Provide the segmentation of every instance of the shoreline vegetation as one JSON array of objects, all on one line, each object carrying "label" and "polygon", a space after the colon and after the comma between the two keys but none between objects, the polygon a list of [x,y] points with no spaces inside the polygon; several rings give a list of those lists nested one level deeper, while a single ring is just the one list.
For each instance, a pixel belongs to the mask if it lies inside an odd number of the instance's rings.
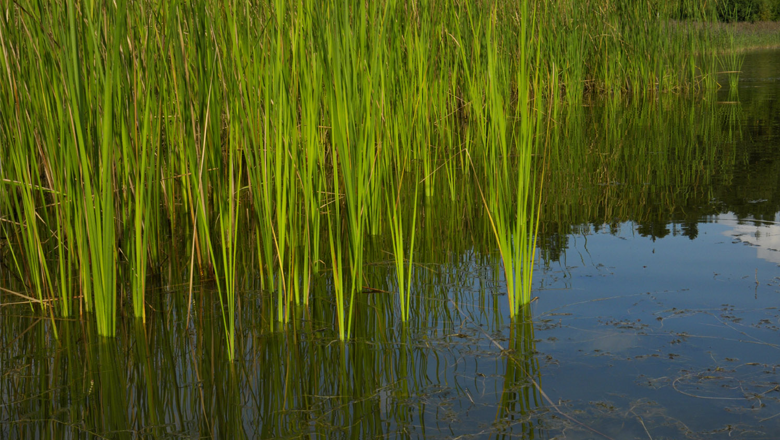
[{"label": "shoreline vegetation", "polygon": [[[18,296],[30,297],[49,317],[94,316],[100,335],[115,336],[117,311],[146,320],[146,278],[159,274],[172,241],[182,241],[189,258],[188,305],[200,280],[213,280],[230,357],[235,353],[236,311],[242,294],[236,285],[249,266],[259,268],[261,288],[269,298],[261,313],[268,323],[288,324],[309,306],[316,285],[323,287],[341,341],[351,338],[358,294],[364,289],[363,256],[368,236],[391,235],[400,321],[414,315],[409,292],[414,272],[419,199],[459,198],[459,181],[474,180],[504,264],[510,315],[520,315],[530,299],[545,166],[537,162],[548,149],[542,127],[589,96],[653,97],[666,93],[702,94],[717,89],[717,72],[727,71],[735,88],[741,58],[717,55],[721,44],[736,46],[750,39],[736,27],[720,40],[710,26],[689,26],[670,34],[675,11],[659,9],[651,1],[595,3],[570,0],[549,1],[441,2],[387,0],[375,2],[277,1],[258,4],[235,1],[62,1],[9,3],[0,23],[0,232],[2,268],[18,279]],[[690,7],[691,20],[712,22],[713,12]],[[437,176],[444,176],[445,186],[434,186]],[[254,248],[249,259],[240,248]]]},{"label": "shoreline vegetation", "polygon": [[757,22],[715,23],[715,33],[720,34],[724,40],[733,36],[734,40],[734,48],[726,44],[724,48],[719,48],[718,53],[724,53],[730,51],[749,51],[754,50],[780,48],[780,21],[761,21]]}]

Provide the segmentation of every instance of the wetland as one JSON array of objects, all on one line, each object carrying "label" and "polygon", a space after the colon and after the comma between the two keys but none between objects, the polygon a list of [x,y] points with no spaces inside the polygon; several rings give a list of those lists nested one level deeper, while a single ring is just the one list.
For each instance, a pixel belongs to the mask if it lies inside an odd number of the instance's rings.
[{"label": "wetland", "polygon": [[[506,37],[513,16],[475,8],[415,11],[441,27],[358,26],[393,13],[372,8],[361,21],[345,13],[333,27],[275,4],[262,31],[247,24],[260,11],[218,15],[188,11],[188,5],[160,7],[158,28],[143,29],[130,15],[124,26],[106,27],[85,17],[89,2],[66,2],[61,11],[31,10],[40,19],[71,21],[60,35],[3,23],[0,45],[24,59],[39,56],[59,70],[51,75],[5,57],[1,139],[0,163],[0,438],[315,438],[774,439],[780,429],[780,50],[754,50],[718,60],[686,58],[684,47],[646,48],[648,54],[672,53],[647,70],[632,64],[629,47],[644,47],[645,41],[624,41],[558,69],[541,46],[511,62],[503,51],[509,43],[535,47],[528,9],[518,9],[520,31]],[[407,45],[376,50],[386,31]],[[697,65],[694,75],[669,69],[682,61]],[[277,46],[267,53],[248,44],[256,38]],[[173,35],[177,39],[165,57],[153,55]],[[157,50],[127,43],[157,39]],[[20,43],[27,31],[38,46]],[[578,41],[556,40],[565,49]],[[69,43],[81,51],[70,59]]]}]

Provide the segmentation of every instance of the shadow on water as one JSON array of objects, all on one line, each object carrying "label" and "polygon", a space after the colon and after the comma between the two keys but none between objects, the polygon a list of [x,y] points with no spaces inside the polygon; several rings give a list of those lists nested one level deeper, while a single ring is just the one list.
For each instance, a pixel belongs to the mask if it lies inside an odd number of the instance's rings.
[{"label": "shadow on water", "polygon": [[[332,278],[326,269],[315,281],[311,305],[296,308],[286,329],[267,319],[276,297],[262,290],[251,221],[239,235],[247,238],[237,255],[240,292],[235,362],[229,362],[220,312],[210,280],[196,283],[191,311],[187,302],[191,237],[185,231],[160,245],[165,263],[150,284],[146,326],[122,316],[116,339],[99,338],[89,319],[57,320],[60,342],[53,340],[51,324],[24,306],[4,306],[0,318],[0,438],[568,438],[773,438],[780,429],[780,388],[778,354],[780,278],[776,277],[780,245],[774,245],[780,207],[780,84],[776,54],[747,54],[737,97],[727,90],[693,100],[665,96],[654,102],[607,101],[562,111],[546,131],[548,164],[539,245],[542,258],[533,295],[537,296],[520,319],[509,321],[501,262],[485,217],[473,173],[447,169],[434,177],[442,195],[458,172],[457,197],[426,198],[419,203],[410,320],[401,325],[388,233],[366,238],[364,287],[358,294],[353,340],[341,344],[336,333]],[[11,286],[17,281],[3,268],[1,284]]]}]

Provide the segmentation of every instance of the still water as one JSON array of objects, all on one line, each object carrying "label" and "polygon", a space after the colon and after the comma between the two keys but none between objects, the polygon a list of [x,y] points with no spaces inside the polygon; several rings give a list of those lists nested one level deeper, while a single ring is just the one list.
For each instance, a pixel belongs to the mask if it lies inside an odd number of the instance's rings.
[{"label": "still water", "polygon": [[[262,313],[269,300],[253,274],[242,278],[238,361],[227,362],[220,316],[215,315],[208,282],[195,291],[191,318],[187,312],[186,264],[172,264],[154,280],[146,327],[124,318],[115,341],[100,339],[91,325],[77,321],[58,321],[59,341],[54,341],[50,322],[25,307],[5,307],[0,315],[0,439],[55,438],[308,438],[775,439],[780,435],[780,108],[780,51],[747,53],[738,90],[724,90],[692,100],[667,95],[651,102],[601,101],[555,114],[549,129],[545,191],[533,301],[524,319],[509,322],[500,261],[480,204],[477,186],[466,174],[452,198],[443,175],[436,184],[436,196],[421,202],[412,319],[402,326],[395,306],[392,265],[386,236],[373,237],[365,251],[367,289],[360,295],[354,342],[339,344],[327,294],[299,311],[287,329],[280,329]],[[186,255],[187,243],[171,244],[170,255]],[[254,274],[249,254],[242,272]],[[330,289],[327,275],[317,288]]]}]

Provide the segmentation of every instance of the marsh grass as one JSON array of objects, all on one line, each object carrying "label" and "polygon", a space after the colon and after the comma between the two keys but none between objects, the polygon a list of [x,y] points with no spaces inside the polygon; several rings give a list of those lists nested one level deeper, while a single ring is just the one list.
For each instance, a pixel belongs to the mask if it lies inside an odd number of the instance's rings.
[{"label": "marsh grass", "polygon": [[[528,378],[539,381],[541,356],[536,352],[532,307],[524,307],[512,321],[507,323],[504,269],[477,185],[486,185],[487,162],[475,160],[474,170],[462,171],[457,151],[450,158],[457,179],[456,198],[446,196],[447,173],[434,174],[437,197],[423,197],[422,167],[409,160],[401,191],[404,233],[415,231],[409,321],[401,325],[389,224],[391,216],[385,214],[385,233],[365,239],[363,284],[376,290],[356,292],[359,301],[349,343],[337,344],[329,254],[325,256],[308,308],[291,305],[289,331],[268,332],[267,324],[275,325],[276,305],[260,284],[255,236],[259,229],[248,188],[236,186],[241,195],[236,262],[236,367],[232,370],[222,361],[229,356],[215,281],[196,286],[192,322],[185,322],[192,231],[188,213],[180,205],[174,213],[179,235],[166,239],[161,247],[170,257],[160,274],[147,278],[147,321],[120,319],[114,345],[100,348],[94,321],[57,320],[61,343],[53,343],[49,323],[24,307],[3,307],[0,357],[6,380],[0,382],[0,391],[8,404],[2,407],[8,426],[22,437],[71,436],[89,430],[105,437],[120,436],[125,429],[145,436],[177,436],[196,430],[233,438],[234,433],[267,438],[333,433],[333,426],[353,426],[356,437],[372,437],[414,428],[427,416],[450,423],[452,413],[432,413],[419,399],[448,393],[463,402],[462,419],[474,411],[469,399],[493,406],[497,435],[530,436],[534,418],[549,415],[552,410]],[[709,98],[698,102],[664,95],[657,101],[617,102],[608,97],[573,111],[562,101],[558,115],[546,114],[541,130],[551,172],[543,173],[544,161],[533,160],[539,177],[545,179],[538,247],[553,271],[570,264],[564,252],[575,234],[605,233],[627,221],[636,221],[637,233],[690,234],[702,216],[722,212],[723,204],[710,205],[712,198],[728,194],[737,173],[763,146],[743,151],[738,142],[749,138],[730,132],[753,111],[750,106],[722,105]],[[467,396],[456,380],[438,385],[429,372],[454,371],[456,379],[475,348],[480,359],[477,371],[486,371],[485,358],[496,362],[496,389],[478,401],[473,389],[482,390],[481,375]],[[216,192],[229,186],[228,148],[220,149],[221,167],[211,173]],[[218,272],[222,264],[218,207],[211,228]],[[483,324],[487,335],[508,335],[500,343],[510,351],[485,347],[485,339],[477,337]],[[0,268],[0,282],[9,286],[15,281],[13,271]],[[383,181],[389,198],[397,168],[392,167]],[[325,192],[322,210],[335,209],[334,194]],[[323,254],[329,253],[328,229],[323,229]],[[452,133],[455,144],[462,145],[466,132]],[[410,248],[407,234],[404,252],[407,265]],[[467,315],[481,325],[463,325]],[[464,310],[462,314],[452,308],[450,298]],[[239,376],[240,392],[236,392],[234,372]],[[233,151],[238,152],[247,152],[246,143]],[[413,205],[418,211],[412,230]],[[241,175],[246,185],[246,160]],[[416,185],[419,201],[412,205]],[[110,407],[115,421],[103,412]],[[515,132],[507,148],[514,149]],[[11,315],[22,310],[22,319]]]},{"label": "marsh grass", "polygon": [[[600,5],[566,0],[539,2],[422,2],[389,0],[369,3],[320,1],[248,3],[205,0],[158,2],[143,1],[110,3],[64,0],[49,2],[13,2],[0,22],[0,144],[0,208],[3,234],[10,238],[4,252],[31,297],[56,305],[48,313],[71,317],[78,311],[94,315],[100,335],[114,335],[121,291],[130,290],[134,315],[145,320],[148,278],[175,249],[186,254],[189,264],[176,273],[190,285],[189,304],[210,299],[221,306],[228,348],[233,353],[238,282],[247,261],[237,254],[246,227],[256,253],[251,254],[261,274],[261,290],[274,297],[262,311],[266,321],[287,324],[309,305],[316,285],[328,286],[340,339],[349,339],[364,282],[364,254],[369,238],[391,231],[395,269],[407,265],[398,282],[404,319],[419,312],[409,294],[412,256],[423,258],[412,238],[418,228],[436,230],[424,213],[446,194],[452,203],[477,196],[460,191],[461,181],[485,183],[484,206],[493,218],[514,311],[528,299],[533,265],[535,224],[539,215],[539,121],[544,112],[565,112],[590,94],[653,96],[665,92],[692,92],[713,87],[713,58],[693,56],[713,49],[712,34],[705,30],[672,31],[671,11],[652,9],[650,1],[628,9],[621,1]],[[399,205],[398,190],[416,175],[424,200]],[[218,298],[203,298],[194,283],[216,278]],[[405,209],[412,210],[412,226],[399,222]],[[706,21],[709,13],[701,9],[695,19]]]},{"label": "marsh grass", "polygon": [[[134,168],[129,179],[133,184],[132,203],[126,204],[132,207],[127,218],[132,218],[131,245],[130,257],[132,262],[131,286],[134,314],[145,322],[146,318],[144,302],[150,238],[153,234],[153,224],[154,212],[158,207],[153,203],[158,199],[155,194],[160,188],[155,183],[154,177],[158,174],[157,155],[153,153],[151,145],[159,143],[159,122],[161,118],[160,106],[158,104],[156,117],[152,118],[153,104],[150,91],[148,89],[143,114],[143,122],[140,128],[140,139],[136,139],[137,150],[131,152],[127,150],[131,147],[131,141],[127,132],[126,125],[123,125],[123,155],[134,158],[138,166]],[[149,70],[155,70],[153,64]]]},{"label": "marsh grass", "polygon": [[[404,177],[403,170],[393,181],[393,186],[398,190],[386,193],[386,203],[393,250],[393,260],[396,273],[398,296],[402,322],[408,321],[410,315],[411,293],[414,257],[414,250],[416,226],[418,194],[418,185],[416,175],[414,181],[414,196],[411,207],[407,210],[402,209],[401,203],[401,193]],[[402,213],[409,210],[412,212],[411,224],[404,227]],[[406,237],[408,237],[408,258],[405,257]]]},{"label": "marsh grass", "polygon": [[738,50],[735,33],[733,29],[729,29],[726,33],[726,37],[728,50],[720,56],[720,61],[722,72],[727,75],[729,88],[732,93],[736,93],[738,86],[742,66],[745,57],[744,53]]}]

